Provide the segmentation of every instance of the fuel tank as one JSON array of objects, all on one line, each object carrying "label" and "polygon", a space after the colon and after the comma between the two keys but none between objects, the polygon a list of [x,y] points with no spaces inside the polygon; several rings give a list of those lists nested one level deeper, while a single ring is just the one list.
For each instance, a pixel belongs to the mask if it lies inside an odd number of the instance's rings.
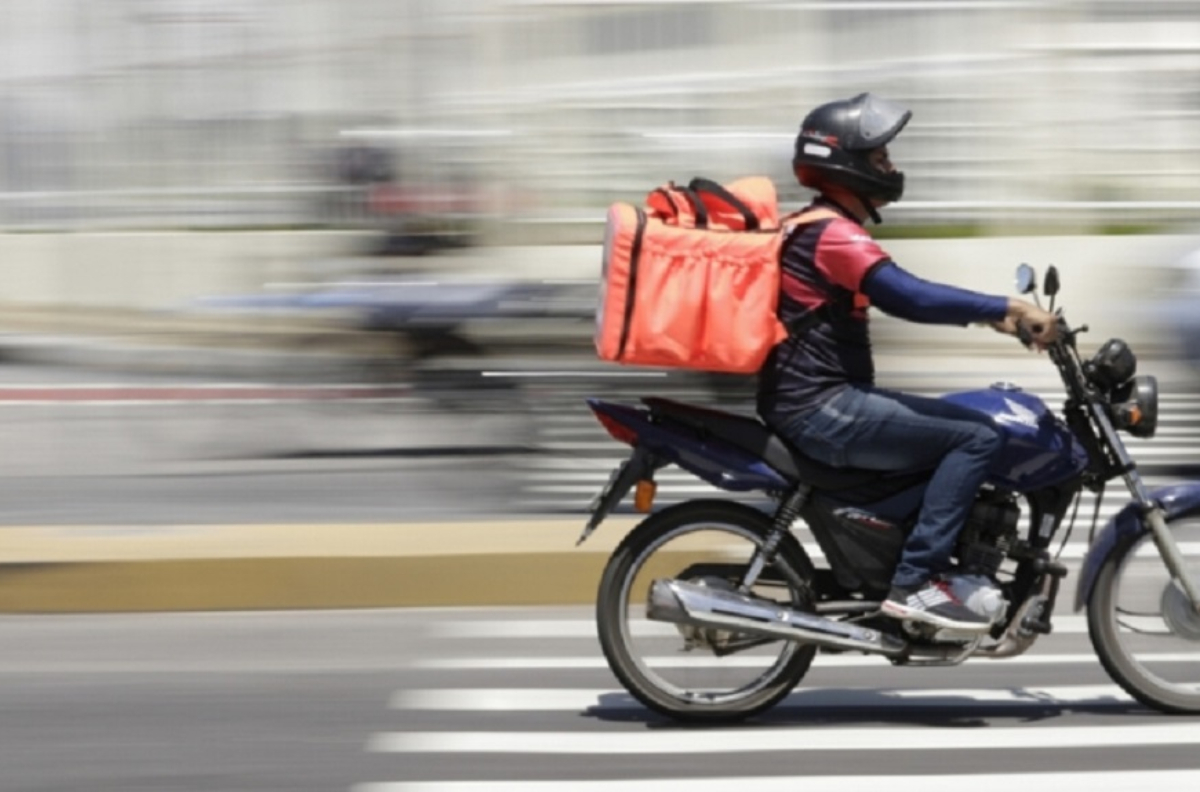
[{"label": "fuel tank", "polygon": [[1086,450],[1063,421],[1051,412],[1040,398],[1011,384],[997,383],[985,389],[958,392],[945,395],[946,400],[985,414],[1004,436],[1004,447],[989,475],[989,481],[998,486],[1019,492],[1031,491],[1069,480],[1080,474],[1086,467],[1088,462]]}]

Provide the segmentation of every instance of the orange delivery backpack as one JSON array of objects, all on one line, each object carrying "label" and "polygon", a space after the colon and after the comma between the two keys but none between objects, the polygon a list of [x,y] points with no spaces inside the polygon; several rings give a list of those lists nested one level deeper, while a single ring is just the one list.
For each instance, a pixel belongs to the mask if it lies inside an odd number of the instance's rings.
[{"label": "orange delivery backpack", "polygon": [[789,335],[778,315],[782,247],[795,226],[829,213],[824,209],[779,220],[776,189],[768,177],[748,177],[725,186],[698,177],[682,188],[671,182],[650,192],[642,209],[627,203],[614,203],[608,210],[603,248],[601,285],[596,318],[595,345],[599,358],[620,364],[746,374],[758,372],[772,348]]}]

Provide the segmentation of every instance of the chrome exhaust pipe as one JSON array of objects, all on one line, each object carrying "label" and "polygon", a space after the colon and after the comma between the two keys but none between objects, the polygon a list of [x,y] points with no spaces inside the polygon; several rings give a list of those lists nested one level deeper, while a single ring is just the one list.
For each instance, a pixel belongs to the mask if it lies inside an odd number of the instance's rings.
[{"label": "chrome exhaust pipe", "polygon": [[908,645],[901,640],[876,630],[836,621],[735,592],[678,580],[659,579],[651,585],[647,608],[647,619],[705,627],[813,644],[826,648],[857,651],[894,656],[904,654]]}]

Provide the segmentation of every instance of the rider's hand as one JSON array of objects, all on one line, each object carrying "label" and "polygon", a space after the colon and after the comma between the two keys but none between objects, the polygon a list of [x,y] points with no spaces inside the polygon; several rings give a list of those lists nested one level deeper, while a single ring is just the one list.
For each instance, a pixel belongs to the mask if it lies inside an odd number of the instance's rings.
[{"label": "rider's hand", "polygon": [[1043,349],[1058,338],[1058,321],[1055,315],[1033,304],[1021,300],[1010,298],[1007,313],[1004,319],[992,323],[992,327],[999,332],[1017,336],[1020,327],[1024,328],[1032,345],[1039,349]]}]

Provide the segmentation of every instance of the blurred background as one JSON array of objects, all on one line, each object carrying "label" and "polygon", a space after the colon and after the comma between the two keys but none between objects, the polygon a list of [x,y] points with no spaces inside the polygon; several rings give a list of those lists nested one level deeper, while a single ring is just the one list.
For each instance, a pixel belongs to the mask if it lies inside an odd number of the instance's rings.
[{"label": "blurred background", "polygon": [[[396,790],[386,779],[474,781],[476,789],[559,789],[559,778],[689,777],[710,788],[732,772],[815,790],[837,773],[984,773],[1071,770],[1071,756],[1091,770],[1194,767],[1194,723],[1180,721],[1177,748],[1126,733],[1128,704],[1092,659],[1080,621],[1057,623],[1049,661],[998,677],[991,666],[924,700],[898,696],[878,668],[823,669],[819,684],[852,692],[844,711],[798,700],[777,724],[804,727],[797,745],[845,743],[848,725],[882,726],[845,768],[822,753],[782,752],[772,765],[753,733],[712,756],[564,754],[553,735],[631,736],[671,738],[617,689],[597,650],[591,615],[580,609],[490,611],[477,604],[551,602],[567,587],[592,595],[602,561],[631,522],[625,508],[576,551],[586,508],[628,452],[591,417],[584,396],[630,401],[649,394],[749,411],[752,379],[621,367],[597,361],[592,343],[605,209],[671,180],[771,176],[788,211],[809,200],[790,175],[793,136],[809,108],[868,90],[910,106],[915,116],[890,153],[907,177],[906,195],[872,231],[900,264],[920,275],[992,293],[1011,294],[1018,263],[1059,267],[1062,304],[1088,356],[1108,337],[1125,337],[1162,390],[1158,437],[1128,443],[1150,487],[1200,475],[1200,4],[1194,0],[660,0],[3,0],[0,4],[0,685],[0,788],[28,790]],[[1048,360],[989,330],[907,325],[872,312],[879,383],[927,395],[1011,380],[1059,407],[1063,388]],[[991,726],[1014,756],[984,750],[895,752],[892,735],[929,748],[930,726]],[[722,493],[675,467],[659,472],[656,507]],[[1085,503],[1066,560],[1081,559],[1092,513],[1107,521],[1129,498],[1119,485]],[[399,728],[437,744],[465,726],[480,749],[383,754]],[[1097,725],[1102,755],[1082,751],[1076,724]],[[1128,787],[1195,788],[1194,779],[1146,777]],[[79,613],[176,609],[205,613],[90,617]],[[480,596],[459,618],[430,604]],[[938,669],[915,686],[946,685]]]},{"label": "blurred background", "polygon": [[793,200],[788,155],[799,117],[814,104],[868,89],[911,105],[915,119],[901,141],[911,191],[888,219],[898,225],[955,221],[989,228],[1053,226],[1085,230],[1190,220],[1196,202],[1199,12],[1188,0],[830,0],[806,2],[586,2],[538,0],[291,0],[13,0],[4,5],[0,44],[0,221],[10,230],[378,227],[419,215],[480,243],[595,242],[597,219],[608,202],[640,195],[647,185],[701,169],[719,179],[757,172],[774,176]]},{"label": "blurred background", "polygon": [[[1200,8],[1187,0],[813,0],[797,2],[621,2],[558,0],[10,0],[0,7],[0,333],[5,360],[194,381],[313,386],[302,397],[328,410],[384,404],[399,414],[578,412],[582,394],[663,390],[745,407],[749,379],[625,369],[597,362],[591,344],[604,210],[614,201],[639,202],[656,184],[701,175],[724,181],[756,173],[774,178],[785,210],[799,208],[808,198],[789,173],[792,144],[800,119],[814,105],[868,90],[911,106],[915,117],[891,153],[908,178],[906,195],[873,231],[900,263],[919,274],[989,292],[1009,293],[1016,263],[1059,266],[1070,319],[1128,339],[1141,354],[1177,363],[1187,385],[1200,350],[1200,267],[1194,257],[1200,189]],[[912,374],[941,370],[908,356],[1015,359],[1023,351],[994,334],[905,325],[880,316],[875,341],[887,369]],[[1002,361],[981,370],[978,385],[1015,373]],[[539,449],[547,438],[527,432],[504,442]],[[382,433],[371,429],[358,442],[378,443]],[[492,429],[469,432],[475,445]]]}]

